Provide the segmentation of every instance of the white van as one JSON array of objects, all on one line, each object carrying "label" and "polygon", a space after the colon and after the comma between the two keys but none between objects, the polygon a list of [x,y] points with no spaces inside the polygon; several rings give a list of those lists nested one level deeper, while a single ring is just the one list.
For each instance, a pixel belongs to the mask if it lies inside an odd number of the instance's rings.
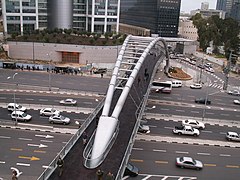
[{"label": "white van", "polygon": [[25,121],[30,121],[32,117],[31,115],[24,113],[26,112],[18,111],[13,111],[11,114],[12,121],[13,120],[22,121],[27,122]]},{"label": "white van", "polygon": [[[24,111],[22,112],[26,111],[26,107],[24,107],[20,105],[15,103],[15,106],[16,110],[20,111]],[[9,103],[7,107],[8,110],[10,111],[14,111],[14,103]]]},{"label": "white van", "polygon": [[172,86],[173,88],[182,87],[182,81],[178,80],[173,80],[172,82]]}]

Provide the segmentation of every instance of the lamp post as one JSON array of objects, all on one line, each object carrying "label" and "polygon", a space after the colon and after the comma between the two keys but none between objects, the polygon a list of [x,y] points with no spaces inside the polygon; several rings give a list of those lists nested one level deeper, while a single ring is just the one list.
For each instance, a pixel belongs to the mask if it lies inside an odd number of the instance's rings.
[{"label": "lamp post", "polygon": [[[14,111],[16,114],[16,102],[15,93],[17,84],[15,82],[15,90],[14,88],[13,93],[14,107]],[[14,75],[12,76],[7,77],[7,79],[13,79],[14,82],[15,80],[15,76],[19,73],[14,73]],[[15,125],[17,125],[17,116],[15,116],[16,120],[15,118]]]},{"label": "lamp post", "polygon": [[47,54],[47,55],[49,58],[48,68],[49,72],[49,91],[51,91],[51,72],[50,67],[51,61],[50,54]]},{"label": "lamp post", "polygon": [[208,93],[208,89],[209,85],[208,76],[207,79],[207,85],[206,96],[204,106],[202,117],[202,121],[204,121],[205,116],[206,112],[206,107],[209,94]]}]

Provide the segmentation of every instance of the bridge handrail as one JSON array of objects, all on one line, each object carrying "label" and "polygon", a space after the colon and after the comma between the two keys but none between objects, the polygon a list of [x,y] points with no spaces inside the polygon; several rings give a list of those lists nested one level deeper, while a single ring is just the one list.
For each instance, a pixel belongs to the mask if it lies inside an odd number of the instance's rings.
[{"label": "bridge handrail", "polygon": [[37,180],[44,180],[48,179],[55,170],[57,168],[56,163],[58,159],[59,155],[60,156],[63,158],[68,154],[71,149],[81,136],[82,134],[90,124],[95,117],[102,108],[104,103],[104,99],[106,98],[103,98],[96,108],[89,116],[86,120],[78,130],[71,138],[62,149],[59,153],[48,166],[38,178]]}]

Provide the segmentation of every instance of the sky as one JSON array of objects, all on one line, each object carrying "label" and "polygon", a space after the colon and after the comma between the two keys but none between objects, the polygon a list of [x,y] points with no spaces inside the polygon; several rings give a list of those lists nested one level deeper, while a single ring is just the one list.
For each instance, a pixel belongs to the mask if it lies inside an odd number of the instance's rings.
[{"label": "sky", "polygon": [[183,11],[188,13],[192,10],[200,9],[201,7],[201,3],[204,2],[208,2],[209,4],[209,9],[216,9],[216,6],[217,0],[181,0],[181,12]]}]

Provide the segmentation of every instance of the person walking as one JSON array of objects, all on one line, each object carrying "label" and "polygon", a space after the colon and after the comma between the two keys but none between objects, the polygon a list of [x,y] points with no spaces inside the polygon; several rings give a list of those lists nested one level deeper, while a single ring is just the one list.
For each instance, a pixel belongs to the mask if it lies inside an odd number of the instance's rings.
[{"label": "person walking", "polygon": [[103,180],[104,171],[103,173],[103,171],[99,169],[100,170],[97,170],[96,174],[97,176],[97,180]]},{"label": "person walking", "polygon": [[113,174],[109,171],[106,177],[106,180],[113,180],[114,178]]},{"label": "person walking", "polygon": [[85,147],[87,143],[87,139],[88,137],[86,132],[84,132],[83,135],[82,140],[83,138],[83,144]]},{"label": "person walking", "polygon": [[16,170],[12,170],[12,180],[18,180],[17,173],[17,171]]},{"label": "person walking", "polygon": [[61,157],[60,155],[57,162],[57,164],[59,171],[59,176],[61,176],[63,172],[63,169],[64,161]]}]

